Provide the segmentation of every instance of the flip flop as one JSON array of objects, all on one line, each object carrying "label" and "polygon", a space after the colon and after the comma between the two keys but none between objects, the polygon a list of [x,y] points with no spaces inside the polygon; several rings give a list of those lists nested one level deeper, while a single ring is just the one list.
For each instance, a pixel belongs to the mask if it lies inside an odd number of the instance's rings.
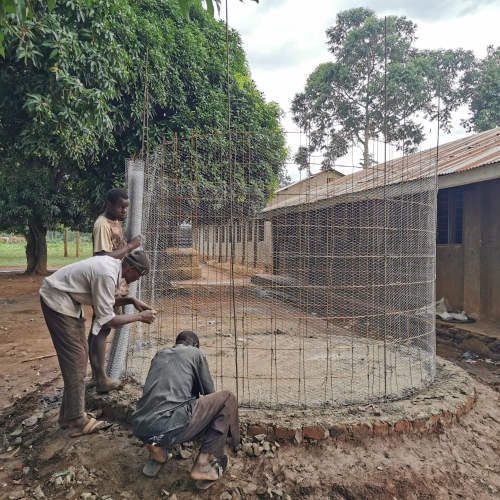
[{"label": "flip flop", "polygon": [[[97,409],[90,412],[86,412],[86,416],[90,419],[91,418],[97,419],[98,418],[103,414],[102,409]],[[69,424],[59,424],[59,426],[61,429],[65,429],[69,428]]]},{"label": "flip flop", "polygon": [[109,428],[112,424],[111,422],[103,421],[98,421],[92,417],[84,428],[81,432],[71,433],[69,437],[78,437],[94,433]]},{"label": "flip flop", "polygon": [[170,453],[168,453],[165,462],[159,462],[155,460],[150,456],[149,455],[148,460],[143,469],[143,472],[146,476],[151,477],[155,477],[164,464],[165,464],[171,459],[173,455]]},{"label": "flip flop", "polygon": [[205,490],[209,488],[215,484],[217,480],[221,478],[228,466],[228,458],[225,454],[222,458],[216,458],[209,462],[211,466],[216,470],[218,474],[218,478],[215,480],[200,480],[195,482],[196,487],[201,490]]}]

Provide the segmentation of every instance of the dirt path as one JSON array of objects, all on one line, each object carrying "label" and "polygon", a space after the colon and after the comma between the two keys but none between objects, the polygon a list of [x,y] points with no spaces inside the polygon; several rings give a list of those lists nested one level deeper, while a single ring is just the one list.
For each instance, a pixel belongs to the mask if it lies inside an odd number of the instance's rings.
[{"label": "dirt path", "polygon": [[[306,445],[282,444],[272,457],[248,457],[242,453],[230,459],[230,468],[222,481],[206,492],[197,492],[187,474],[197,448],[188,446],[160,471],[156,479],[146,479],[141,472],[147,453],[126,425],[116,425],[102,434],[72,439],[56,425],[57,408],[60,397],[61,382],[56,357],[25,363],[20,362],[32,357],[54,354],[54,350],[40,312],[37,292],[42,279],[0,273],[0,406],[0,498],[40,498],[40,489],[48,499],[156,499],[167,498],[179,500],[197,498],[229,500],[238,498],[347,499],[495,499],[500,497],[500,396],[492,386],[498,379],[498,369],[463,363],[463,367],[474,371],[478,396],[477,406],[452,428],[419,439],[409,436],[368,439],[362,442],[330,440]],[[41,412],[45,411],[42,419],[25,429],[18,437],[10,435],[24,420]],[[439,353],[451,359],[457,359],[457,353],[449,351]],[[57,477],[53,474],[66,471]]]}]

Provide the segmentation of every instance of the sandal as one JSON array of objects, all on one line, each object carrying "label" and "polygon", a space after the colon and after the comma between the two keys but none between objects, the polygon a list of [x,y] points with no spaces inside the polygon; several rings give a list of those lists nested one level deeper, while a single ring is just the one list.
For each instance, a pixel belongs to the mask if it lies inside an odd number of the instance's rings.
[{"label": "sandal", "polygon": [[222,458],[216,458],[209,462],[211,466],[216,470],[218,474],[218,478],[215,480],[200,480],[195,482],[196,487],[201,490],[205,490],[209,488],[215,484],[222,476],[226,470],[228,466],[228,458],[225,454]]},{"label": "sandal", "polygon": [[174,456],[170,453],[168,453],[164,462],[159,462],[152,458],[151,455],[148,458],[148,460],[143,469],[144,474],[149,477],[155,477],[164,464],[165,464]]},{"label": "sandal", "polygon": [[[97,419],[98,418],[103,414],[102,409],[97,409],[90,412],[86,412],[86,416],[90,419],[91,418]],[[59,424],[59,426],[61,429],[65,429],[69,428],[69,423],[65,423],[63,424]]]},{"label": "sandal", "polygon": [[94,433],[109,428],[112,424],[111,422],[103,421],[98,421],[92,417],[84,428],[81,432],[71,433],[69,437],[77,437],[86,435]]}]

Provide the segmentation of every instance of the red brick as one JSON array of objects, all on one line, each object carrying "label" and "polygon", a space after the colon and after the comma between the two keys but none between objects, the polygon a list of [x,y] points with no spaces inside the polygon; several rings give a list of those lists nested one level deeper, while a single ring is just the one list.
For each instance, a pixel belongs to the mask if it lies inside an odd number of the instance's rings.
[{"label": "red brick", "polygon": [[295,430],[283,428],[275,428],[275,435],[277,439],[293,439],[295,436]]},{"label": "red brick", "polygon": [[444,414],[443,418],[444,420],[444,424],[448,426],[449,425],[452,423],[452,416],[450,412],[448,411],[447,410]]},{"label": "red brick", "polygon": [[426,421],[419,419],[417,419],[412,422],[412,427],[414,431],[419,432],[424,432],[427,430]]},{"label": "red brick", "polygon": [[23,466],[21,462],[18,462],[20,463],[16,463],[13,467],[13,470],[16,471],[21,471],[23,468]]},{"label": "red brick", "polygon": [[441,419],[441,415],[437,414],[438,415],[432,415],[430,419],[431,424],[432,426],[436,426],[440,421]]},{"label": "red brick", "polygon": [[247,430],[247,435],[250,436],[254,436],[262,434],[266,434],[267,436],[267,429],[261,426],[249,426]]},{"label": "red brick", "polygon": [[337,437],[348,434],[347,433],[347,427],[344,425],[335,425],[334,427],[330,428],[329,432],[331,437]]},{"label": "red brick", "polygon": [[374,435],[387,435],[389,432],[389,427],[387,423],[374,423],[373,426],[373,431]]},{"label": "red brick", "polygon": [[368,426],[364,425],[354,425],[356,426],[352,426],[352,432],[353,436],[358,437],[365,437],[371,435],[373,431]]},{"label": "red brick", "polygon": [[411,425],[410,427],[410,422],[406,421],[398,421],[394,426],[394,431],[398,433],[405,433],[410,431]]},{"label": "red brick", "polygon": [[465,412],[467,412],[471,410],[473,408],[474,404],[474,398],[472,395],[467,401],[465,405]]},{"label": "red brick", "polygon": [[303,427],[302,432],[304,438],[317,440],[321,439],[325,437],[325,429],[321,428],[311,427]]}]

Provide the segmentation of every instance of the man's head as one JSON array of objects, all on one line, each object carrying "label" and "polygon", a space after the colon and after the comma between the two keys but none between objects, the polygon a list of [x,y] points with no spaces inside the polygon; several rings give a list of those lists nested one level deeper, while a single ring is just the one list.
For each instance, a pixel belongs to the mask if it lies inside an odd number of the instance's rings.
[{"label": "man's head", "polygon": [[127,193],[125,190],[118,188],[114,188],[108,191],[106,199],[106,211],[113,219],[120,220],[125,220],[127,215],[127,210],[129,206],[129,198]]},{"label": "man's head", "polygon": [[141,250],[137,249],[124,256],[122,263],[122,276],[126,281],[129,284],[140,279],[141,276],[143,276],[149,272],[151,266],[150,261],[146,253]]},{"label": "man's head", "polygon": [[176,344],[181,344],[194,347],[199,348],[199,338],[194,332],[185,330],[187,331],[184,331],[180,332],[176,339]]}]

